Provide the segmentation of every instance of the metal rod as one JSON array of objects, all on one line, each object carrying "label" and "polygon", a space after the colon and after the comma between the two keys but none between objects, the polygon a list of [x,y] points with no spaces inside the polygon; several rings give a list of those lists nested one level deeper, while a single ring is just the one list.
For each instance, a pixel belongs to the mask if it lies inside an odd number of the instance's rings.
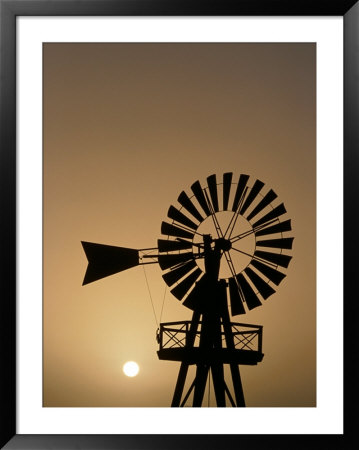
[{"label": "metal rod", "polygon": [[185,404],[192,391],[194,387],[196,382],[196,378],[195,378],[192,383],[189,389],[182,402],[180,406],[183,407]]},{"label": "metal rod", "polygon": [[226,392],[228,397],[230,401],[232,406],[235,407],[236,405],[230,392],[228,387],[226,383],[225,384],[225,392]]},{"label": "metal rod", "polygon": [[179,223],[174,220],[173,220],[172,224],[179,228],[184,229],[182,230],[187,231],[193,234],[196,234],[200,236],[203,236],[203,234],[198,232],[195,230],[189,228]]},{"label": "metal rod", "polygon": [[273,219],[263,224],[262,224],[250,230],[243,232],[236,236],[231,238],[232,237],[229,238],[232,243],[244,238],[251,234],[261,230],[261,229],[265,228],[275,222],[279,220],[277,219]]},{"label": "metal rod", "polygon": [[277,265],[268,261],[258,257],[254,255],[250,255],[250,254],[243,251],[235,248],[232,246],[231,250],[232,249],[245,255],[252,258],[253,259],[258,261],[259,262],[264,263],[268,265],[272,266],[276,268],[277,266]]}]

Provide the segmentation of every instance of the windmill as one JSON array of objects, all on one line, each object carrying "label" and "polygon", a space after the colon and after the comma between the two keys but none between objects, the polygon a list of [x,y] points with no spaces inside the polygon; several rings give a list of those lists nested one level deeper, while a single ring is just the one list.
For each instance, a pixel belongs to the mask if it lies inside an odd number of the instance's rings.
[{"label": "windmill", "polygon": [[[201,407],[205,391],[211,373],[217,406],[244,407],[245,403],[239,367],[243,365],[256,365],[263,360],[262,345],[263,326],[230,321],[232,316],[243,315],[256,308],[276,292],[275,287],[279,285],[286,276],[284,272],[292,258],[287,251],[292,249],[293,237],[286,236],[291,230],[291,219],[281,220],[286,213],[284,204],[278,202],[276,192],[266,189],[264,183],[257,179],[251,182],[249,175],[241,174],[237,181],[233,181],[233,173],[226,172],[218,183],[216,174],[207,177],[204,188],[198,180],[192,184],[190,196],[183,190],[177,198],[178,207],[171,205],[167,214],[169,220],[161,223],[162,238],[158,240],[156,248],[134,249],[86,242],[82,243],[88,262],[83,284],[87,284],[138,265],[158,263],[163,272],[162,276],[174,297],[192,311],[192,320],[166,323],[161,323],[157,335],[159,349],[157,353],[160,359],[181,362],[171,406],[176,407],[185,406],[192,394],[192,406]],[[195,366],[195,375],[188,389],[184,392],[190,366]],[[224,367],[229,366],[233,390],[229,389]]]}]

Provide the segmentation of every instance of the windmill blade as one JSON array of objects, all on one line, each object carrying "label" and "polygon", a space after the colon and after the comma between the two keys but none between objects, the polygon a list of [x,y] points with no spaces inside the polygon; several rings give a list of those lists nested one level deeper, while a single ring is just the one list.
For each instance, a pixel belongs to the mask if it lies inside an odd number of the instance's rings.
[{"label": "windmill blade", "polygon": [[276,198],[277,198],[277,194],[272,190],[270,190],[263,198],[259,203],[247,217],[246,216],[247,220],[251,220],[254,217],[259,213]]},{"label": "windmill blade", "polygon": [[157,243],[159,252],[164,252],[181,250],[188,249],[192,248],[192,243],[184,240],[179,241],[167,240],[158,239]]},{"label": "windmill blade", "polygon": [[195,217],[201,223],[204,219],[195,206],[187,195],[184,191],[182,191],[177,200],[187,211],[191,213],[193,217]]},{"label": "windmill blade", "polygon": [[170,286],[177,282],[183,277],[188,274],[191,270],[198,266],[197,265],[194,260],[190,260],[190,261],[177,268],[174,269],[167,273],[162,276],[167,285]]},{"label": "windmill blade", "polygon": [[253,258],[250,264],[254,267],[275,284],[279,285],[281,281],[285,278],[286,275],[276,269],[273,268],[261,262],[254,259]]},{"label": "windmill blade", "polygon": [[233,173],[229,172],[228,173],[224,173],[223,178],[223,210],[225,210],[225,212],[228,208],[229,199]]},{"label": "windmill blade", "polygon": [[242,207],[240,210],[240,214],[243,215],[248,208],[252,203],[264,185],[264,183],[259,180],[256,180]]},{"label": "windmill blade", "polygon": [[181,300],[193,285],[200,276],[202,273],[201,269],[198,268],[193,272],[186,278],[179,283],[175,288],[171,290],[171,292],[177,299]]},{"label": "windmill blade", "polygon": [[252,225],[253,227],[254,228],[271,220],[277,218],[282,215],[286,213],[286,210],[283,203],[280,204],[280,205],[275,208],[256,222]]},{"label": "windmill blade", "polygon": [[199,181],[196,181],[196,182],[192,184],[191,188],[197,200],[206,214],[207,216],[211,215],[210,209],[209,208],[205,197],[201,186]]},{"label": "windmill blade", "polygon": [[194,259],[193,254],[192,252],[185,252],[187,253],[169,254],[158,255],[158,261],[161,268],[163,270],[182,264],[188,261],[189,260]]},{"label": "windmill blade", "polygon": [[170,207],[168,211],[167,216],[172,219],[183,225],[188,227],[194,230],[196,230],[198,226],[191,220],[176,208],[174,206],[170,206]]},{"label": "windmill blade", "polygon": [[257,246],[284,249],[292,249],[292,246],[294,238],[280,238],[278,239],[273,239],[257,241],[256,244]]},{"label": "windmill blade", "polygon": [[240,274],[236,276],[238,283],[241,289],[248,308],[251,310],[259,306],[261,306],[261,303],[257,295],[253,290],[252,288],[243,275],[244,274]]},{"label": "windmill blade", "polygon": [[292,258],[293,257],[279,253],[274,253],[262,251],[259,251],[259,250],[254,252],[254,256],[255,256],[259,258],[283,267],[287,268]]},{"label": "windmill blade", "polygon": [[161,232],[162,234],[176,237],[180,237],[184,238],[193,239],[194,235],[194,234],[188,231],[184,230],[183,229],[173,225],[166,222],[162,222],[161,228]]},{"label": "windmill blade", "polygon": [[266,299],[271,295],[275,293],[275,290],[266,282],[255,272],[249,267],[247,267],[244,271],[264,299]]},{"label": "windmill blade", "polygon": [[88,265],[83,282],[83,286],[95,281],[139,265],[139,250],[128,248],[113,246],[82,241],[82,245],[88,261]]},{"label": "windmill blade", "polygon": [[291,231],[291,220],[286,220],[286,221],[278,223],[274,225],[263,228],[256,232],[255,233],[256,236],[260,236],[272,234],[285,232],[287,231]]},{"label": "windmill blade", "polygon": [[218,198],[217,189],[216,175],[214,174],[208,177],[207,176],[207,181],[211,199],[213,208],[215,212],[218,212],[219,210]]},{"label": "windmill blade", "polygon": [[235,281],[233,277],[232,277],[230,278],[229,279],[229,294],[230,298],[231,314],[233,316],[238,315],[245,314],[245,310],[243,304],[240,293],[238,289],[237,283]]},{"label": "windmill blade", "polygon": [[238,182],[234,200],[233,202],[232,211],[237,211],[239,205],[244,195],[247,182],[249,178],[249,176],[244,174],[241,174]]}]

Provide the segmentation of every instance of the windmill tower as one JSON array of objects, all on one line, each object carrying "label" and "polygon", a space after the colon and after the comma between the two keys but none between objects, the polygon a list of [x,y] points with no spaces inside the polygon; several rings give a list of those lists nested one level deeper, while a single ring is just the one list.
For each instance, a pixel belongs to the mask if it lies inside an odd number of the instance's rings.
[{"label": "windmill tower", "polygon": [[[277,201],[277,194],[272,190],[265,189],[265,184],[258,179],[251,183],[249,175],[241,174],[235,183],[232,173],[224,173],[221,181],[217,182],[216,175],[210,175],[204,188],[198,180],[191,187],[191,197],[183,190],[177,199],[179,206],[170,206],[167,215],[170,221],[162,222],[161,231],[163,238],[158,240],[158,247],[143,249],[134,249],[82,242],[88,261],[88,265],[83,285],[138,265],[158,263],[163,271],[163,279],[170,288],[172,295],[193,312],[191,321],[161,323],[157,336],[159,345],[158,356],[160,360],[177,361],[181,363],[172,401],[172,407],[185,406],[191,397],[194,408],[202,406],[204,391],[211,375],[217,406],[244,407],[245,402],[239,369],[240,365],[256,365],[263,359],[262,346],[262,326],[231,322],[231,316],[242,315],[259,306],[276,291],[274,286],[278,286],[285,277],[284,269],[288,267],[292,257],[282,251],[292,249],[293,238],[285,235],[291,230],[291,220],[280,220],[287,213],[284,204]],[[185,388],[189,368],[192,364],[196,368],[194,377],[186,393]],[[233,390],[232,394],[225,376],[225,365],[229,366]]]}]

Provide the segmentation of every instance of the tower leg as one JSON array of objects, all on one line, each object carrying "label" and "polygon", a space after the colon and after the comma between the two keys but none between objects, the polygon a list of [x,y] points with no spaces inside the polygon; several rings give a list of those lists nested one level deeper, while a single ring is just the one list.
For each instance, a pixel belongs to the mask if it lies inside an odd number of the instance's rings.
[{"label": "tower leg", "polygon": [[[242,384],[240,374],[239,367],[236,363],[231,363],[230,366],[235,396],[236,402],[238,407],[245,407],[245,402]],[[227,347],[227,348],[231,349],[235,349],[233,335],[229,318],[228,310],[225,311],[222,317],[223,325]]]},{"label": "tower leg", "polygon": [[213,377],[213,385],[215,393],[216,399],[216,403],[218,407],[224,407],[226,406],[225,399],[225,386],[224,375],[223,364],[219,363],[217,364],[212,364],[211,368]]},{"label": "tower leg", "polygon": [[242,384],[240,375],[239,366],[235,364],[231,363],[230,366],[233,383],[234,390],[236,402],[238,407],[245,407],[245,402]]},{"label": "tower leg", "polygon": [[180,368],[174,393],[172,401],[171,407],[179,407],[181,403],[181,400],[185,383],[186,378],[188,370],[188,364],[183,362],[182,361]]},{"label": "tower leg", "polygon": [[[217,406],[222,407],[226,407],[226,393],[232,406],[241,407],[245,407],[245,401],[239,367],[237,363],[229,363],[230,367],[234,391],[234,400],[232,397],[226,384],[224,377],[224,366],[222,362],[214,362],[215,360],[206,357],[197,362],[196,376],[183,401],[182,398],[188,372],[189,364],[186,360],[182,362],[180,368],[171,406],[176,407],[184,406],[192,391],[194,390],[192,407],[198,407],[202,406],[203,399],[209,373],[212,372],[213,384]],[[227,348],[235,350],[234,338],[231,327],[228,310],[225,308],[220,315],[216,315],[210,310],[202,314],[202,326],[199,333],[200,337],[199,347],[202,349],[204,355],[214,352],[220,353],[222,348],[222,337],[221,326],[222,324]],[[190,328],[187,336],[186,347],[193,349],[198,329],[201,314],[194,311]]]},{"label": "tower leg", "polygon": [[193,407],[201,407],[205,390],[209,370],[209,366],[205,364],[198,364],[197,367],[195,385],[193,401]]},{"label": "tower leg", "polygon": [[[189,365],[185,362],[182,362],[180,368],[173,397],[171,407],[179,407],[181,404],[181,400],[188,370]],[[200,314],[198,312],[194,312],[193,315],[190,329],[188,333],[188,336],[186,344],[187,347],[193,347],[194,345],[197,330],[200,318]]]},{"label": "tower leg", "polygon": [[[193,400],[193,407],[200,407],[202,404],[204,394],[209,370],[210,367],[208,363],[202,362],[197,364],[194,393]],[[213,321],[211,316],[207,314],[203,314],[202,319],[202,323],[200,339],[199,347],[203,350],[210,350],[212,346],[213,336],[212,332],[213,328]]]},{"label": "tower leg", "polygon": [[[224,370],[223,363],[219,362],[212,362],[211,367],[212,374],[213,380],[213,385],[216,399],[216,403],[218,407],[226,407],[225,393],[225,389]],[[221,351],[222,347],[221,321],[219,316],[215,316],[213,324],[213,348],[219,352]]]}]

